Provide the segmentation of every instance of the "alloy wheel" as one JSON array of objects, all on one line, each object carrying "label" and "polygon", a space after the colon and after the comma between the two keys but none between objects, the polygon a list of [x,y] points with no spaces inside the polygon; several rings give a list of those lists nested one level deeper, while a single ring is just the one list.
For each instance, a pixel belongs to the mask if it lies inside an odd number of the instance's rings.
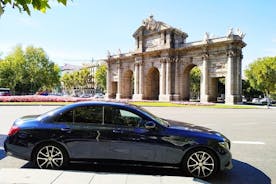
[{"label": "alloy wheel", "polygon": [[200,178],[205,178],[210,176],[214,171],[215,173],[215,160],[212,155],[207,152],[203,151],[198,151],[193,153],[188,157],[187,164],[187,169],[189,173],[195,177]]},{"label": "alloy wheel", "polygon": [[39,150],[36,155],[36,163],[39,168],[44,169],[52,169],[59,168],[63,166],[64,159],[64,155],[60,148],[57,147],[52,145],[48,145],[44,146],[40,149]]}]

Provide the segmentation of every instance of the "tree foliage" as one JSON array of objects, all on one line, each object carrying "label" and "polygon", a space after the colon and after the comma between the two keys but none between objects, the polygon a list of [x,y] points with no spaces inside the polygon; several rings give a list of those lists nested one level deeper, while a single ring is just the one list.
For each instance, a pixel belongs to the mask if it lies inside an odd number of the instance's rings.
[{"label": "tree foliage", "polygon": [[190,72],[190,91],[191,97],[196,98],[198,98],[200,95],[200,84],[201,72],[199,68],[198,67],[194,67]]},{"label": "tree foliage", "polygon": [[39,90],[43,90],[50,89],[54,88],[60,85],[59,78],[59,74],[60,70],[58,66],[51,62],[45,52],[42,48],[36,48],[31,46],[27,47],[24,52],[21,46],[17,46],[10,54],[1,61],[0,66],[0,87],[9,87],[13,92],[22,93],[34,93]]},{"label": "tree foliage", "polygon": [[270,96],[268,95],[276,92],[276,57],[266,57],[258,59],[251,64],[249,65],[248,69],[245,70],[245,74],[247,78],[247,79],[252,87],[263,92],[266,96]]},{"label": "tree foliage", "polygon": [[[48,0],[0,0],[0,17],[4,12],[4,10],[7,5],[10,5],[12,8],[17,9],[21,12],[23,11],[27,13],[29,16],[31,13],[31,8],[34,8],[32,9],[40,11],[44,13],[46,13],[44,12],[48,11],[46,10],[51,8],[49,4],[50,1]],[[57,0],[57,2],[63,4],[65,7],[67,4],[67,0]]]},{"label": "tree foliage", "polygon": [[256,89],[251,86],[248,80],[242,80],[242,95],[243,95],[249,100],[260,96],[263,95],[263,92]]},{"label": "tree foliage", "polygon": [[66,73],[61,77],[61,81],[63,84],[65,88],[65,90],[71,94],[74,94],[75,91],[73,90],[76,88],[80,89],[84,92],[83,90],[86,88],[88,88],[90,76],[90,72],[89,72],[88,68],[84,68],[80,70],[70,73]]},{"label": "tree foliage", "polygon": [[104,91],[105,89],[106,91],[106,81],[107,69],[107,65],[105,64],[101,64],[96,71],[95,76],[96,83],[98,88],[99,88]]}]

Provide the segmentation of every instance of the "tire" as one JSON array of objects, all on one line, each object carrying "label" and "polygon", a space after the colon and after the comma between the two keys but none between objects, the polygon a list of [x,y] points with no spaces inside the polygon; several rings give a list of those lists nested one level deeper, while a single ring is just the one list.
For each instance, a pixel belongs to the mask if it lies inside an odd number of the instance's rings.
[{"label": "tire", "polygon": [[63,147],[57,144],[53,143],[48,143],[39,146],[34,153],[33,157],[33,161],[36,167],[40,168],[41,169],[60,169],[65,167],[68,163],[68,157],[67,153]]},{"label": "tire", "polygon": [[183,168],[185,172],[188,176],[191,176],[196,178],[205,179],[210,178],[215,175],[218,170],[218,160],[216,156],[213,152],[208,149],[204,148],[197,148],[188,152],[185,156],[183,160]]}]

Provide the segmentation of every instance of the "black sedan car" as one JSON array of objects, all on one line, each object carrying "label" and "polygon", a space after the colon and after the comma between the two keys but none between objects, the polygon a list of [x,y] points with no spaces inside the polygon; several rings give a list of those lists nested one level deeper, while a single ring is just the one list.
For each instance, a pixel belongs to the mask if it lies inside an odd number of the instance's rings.
[{"label": "black sedan car", "polygon": [[10,130],[4,144],[4,148],[8,154],[13,156],[31,161],[39,168],[44,169],[57,169],[62,168],[67,165],[70,161],[90,161],[94,160],[110,162],[115,161],[130,163],[139,163],[153,165],[176,166],[182,168],[184,172],[190,176],[201,178],[207,178],[212,176],[218,171],[227,169],[231,169],[232,165],[230,149],[230,142],[226,137],[219,133],[206,128],[159,118],[143,109],[139,107],[127,104],[107,102],[80,102],[61,107],[41,115],[23,117],[16,120]]}]

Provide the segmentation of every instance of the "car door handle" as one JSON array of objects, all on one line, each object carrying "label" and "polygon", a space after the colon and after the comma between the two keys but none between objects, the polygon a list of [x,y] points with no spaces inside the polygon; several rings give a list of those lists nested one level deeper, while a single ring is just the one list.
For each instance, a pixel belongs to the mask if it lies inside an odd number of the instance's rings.
[{"label": "car door handle", "polygon": [[114,133],[123,133],[123,131],[119,129],[116,129],[111,131]]},{"label": "car door handle", "polygon": [[71,129],[69,128],[61,128],[61,131],[70,133],[71,131]]}]

